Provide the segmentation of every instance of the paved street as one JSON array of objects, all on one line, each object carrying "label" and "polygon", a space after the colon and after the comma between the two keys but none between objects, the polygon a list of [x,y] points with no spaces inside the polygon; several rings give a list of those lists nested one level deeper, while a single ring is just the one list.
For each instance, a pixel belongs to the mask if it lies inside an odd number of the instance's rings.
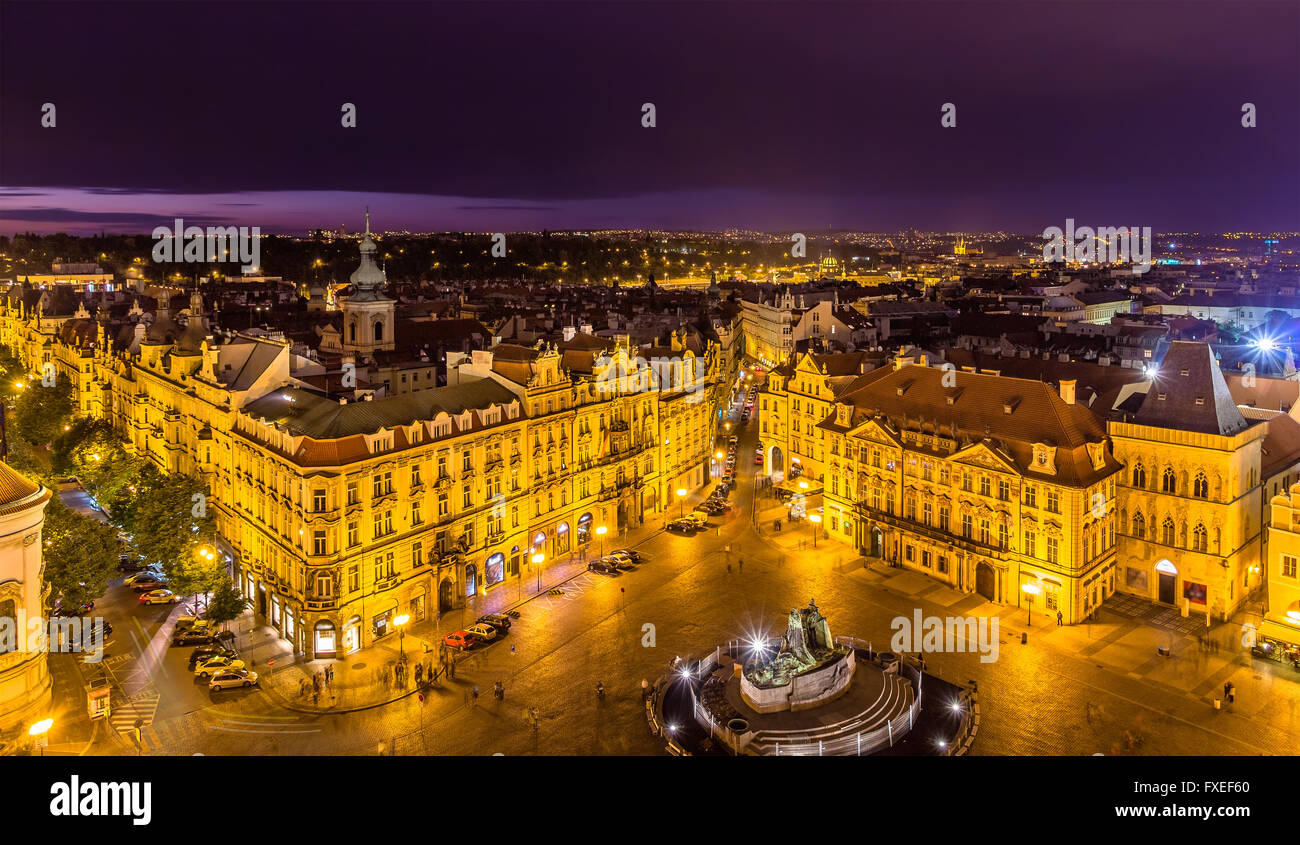
[{"label": "paved street", "polygon": [[[972,653],[928,656],[929,671],[951,681],[978,681],[984,720],[972,754],[1263,754],[1300,752],[1300,678],[1289,668],[1247,658],[1237,624],[1217,625],[1218,652],[1202,651],[1195,636],[1104,608],[1095,624],[1060,628],[1042,613],[1027,628],[1025,611],[988,604],[913,573],[861,558],[852,549],[823,539],[813,551],[806,526],[760,535],[751,521],[756,498],[755,424],[741,427],[735,509],[710,530],[692,537],[663,533],[661,521],[644,527],[627,538],[648,558],[640,567],[615,578],[586,572],[579,561],[547,567],[539,594],[532,579],[504,586],[441,621],[413,627],[403,643],[410,655],[482,613],[514,606],[521,614],[506,639],[461,658],[455,678],[430,691],[426,700],[375,680],[398,655],[396,638],[334,663],[339,694],[316,705],[294,695],[300,679],[325,663],[292,666],[284,645],[266,630],[239,626],[242,651],[267,678],[264,689],[211,693],[185,669],[189,649],[165,647],[177,609],[140,607],[129,589],[116,584],[96,608],[116,626],[107,666],[132,699],[113,722],[125,729],[142,719],[143,754],[376,754],[380,748],[400,754],[662,754],[644,721],[639,682],[659,676],[673,656],[704,652],[714,644],[778,625],[790,608],[814,598],[830,619],[833,631],[887,646],[893,617],[922,614],[999,616],[999,660],[985,665]],[[89,753],[136,753],[132,740],[101,728]],[[84,747],[90,727],[69,725],[51,749]],[[76,682],[74,657],[54,656],[62,694]],[[1238,686],[1235,705],[1216,713],[1211,699],[1228,679]],[[523,719],[526,708],[537,707],[542,718],[535,732]],[[503,703],[490,695],[497,679],[507,688]],[[593,692],[598,679],[610,690],[603,702]],[[482,691],[476,703],[468,695],[474,684]],[[1169,646],[1171,657],[1159,656],[1156,646]],[[654,647],[642,645],[653,629]]]}]

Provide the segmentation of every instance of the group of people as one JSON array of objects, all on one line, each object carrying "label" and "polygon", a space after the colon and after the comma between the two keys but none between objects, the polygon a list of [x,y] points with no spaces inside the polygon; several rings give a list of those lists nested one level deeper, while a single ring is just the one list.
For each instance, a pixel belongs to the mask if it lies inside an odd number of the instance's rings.
[{"label": "group of people", "polygon": [[334,673],[333,666],[328,665],[323,669],[314,673],[310,681],[306,677],[300,681],[300,697],[305,699],[310,697],[314,706],[318,704],[323,691],[328,691],[332,693],[332,684]]}]

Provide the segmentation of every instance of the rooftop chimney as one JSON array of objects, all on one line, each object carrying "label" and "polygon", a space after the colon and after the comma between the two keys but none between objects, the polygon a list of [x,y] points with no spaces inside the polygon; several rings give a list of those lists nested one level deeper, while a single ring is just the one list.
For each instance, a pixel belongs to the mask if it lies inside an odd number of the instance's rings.
[{"label": "rooftop chimney", "polygon": [[1061,379],[1059,386],[1060,394],[1064,402],[1071,405],[1075,404],[1077,379]]}]

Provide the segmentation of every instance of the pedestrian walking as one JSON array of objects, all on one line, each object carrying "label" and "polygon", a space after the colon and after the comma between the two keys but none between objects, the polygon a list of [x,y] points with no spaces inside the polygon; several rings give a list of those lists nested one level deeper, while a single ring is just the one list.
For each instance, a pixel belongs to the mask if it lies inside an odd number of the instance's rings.
[{"label": "pedestrian walking", "polygon": [[306,678],[302,678],[300,681],[300,698],[306,699],[310,690],[310,685]]},{"label": "pedestrian walking", "polygon": [[1063,625],[1063,613],[1059,608],[1056,616],[1058,628]]},{"label": "pedestrian walking", "polygon": [[726,570],[728,574],[731,574],[732,570],[731,564],[729,562],[726,566]]},{"label": "pedestrian walking", "polygon": [[743,574],[743,558],[738,558],[738,572],[742,572]]},{"label": "pedestrian walking", "polygon": [[334,669],[332,665],[326,667],[326,679],[327,683],[332,685],[334,674]]},{"label": "pedestrian walking", "polygon": [[321,683],[320,673],[318,672],[313,675],[312,682],[313,693],[318,695],[320,691]]},{"label": "pedestrian walking", "polygon": [[423,680],[423,667],[421,663],[416,663],[415,668],[415,682],[417,686],[421,685]]},{"label": "pedestrian walking", "polygon": [[1233,704],[1235,701],[1235,686],[1230,682],[1225,685],[1225,690],[1228,703]]}]

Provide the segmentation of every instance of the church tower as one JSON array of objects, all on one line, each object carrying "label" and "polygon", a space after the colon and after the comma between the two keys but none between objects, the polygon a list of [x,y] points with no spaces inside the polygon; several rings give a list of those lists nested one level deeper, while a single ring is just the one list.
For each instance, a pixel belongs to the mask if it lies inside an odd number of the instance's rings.
[{"label": "church tower", "polygon": [[371,237],[369,214],[367,209],[364,237],[360,246],[361,264],[350,278],[352,289],[348,296],[340,298],[343,314],[343,350],[364,354],[379,350],[394,350],[395,301],[383,293],[387,274],[376,265],[374,258],[377,247]]}]

